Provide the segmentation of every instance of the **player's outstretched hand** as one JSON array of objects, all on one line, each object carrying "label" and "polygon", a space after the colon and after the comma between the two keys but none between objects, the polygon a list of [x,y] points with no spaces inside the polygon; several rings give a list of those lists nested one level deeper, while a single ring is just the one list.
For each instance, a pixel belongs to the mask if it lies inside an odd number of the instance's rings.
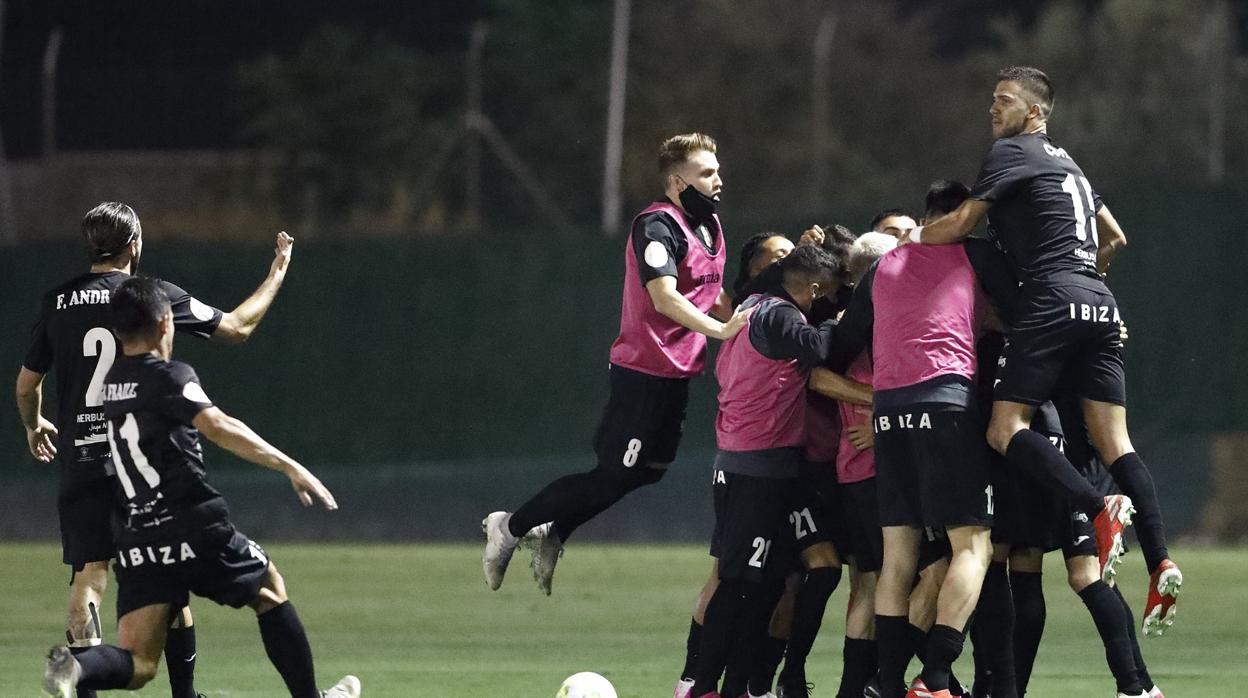
[{"label": "player's outstretched hand", "polygon": [[32,430],[27,430],[28,447],[33,457],[41,462],[48,463],[52,462],[56,456],[57,450],[53,439],[58,433],[58,429],[48,420],[40,415],[37,427]]},{"label": "player's outstretched hand", "polygon": [[271,267],[271,274],[284,274],[288,266],[293,248],[293,238],[284,231],[281,231],[276,237],[275,257]]},{"label": "player's outstretched hand", "polygon": [[867,417],[866,421],[848,427],[847,432],[850,444],[860,451],[865,450],[874,446],[874,435],[872,421],[872,411],[861,407],[855,409],[856,413]]},{"label": "player's outstretched hand", "polygon": [[723,324],[723,328],[716,338],[722,341],[726,341],[736,336],[745,326],[755,307],[745,308],[746,309],[739,308],[735,311],[729,320]]},{"label": "player's outstretched hand", "polygon": [[316,501],[320,501],[326,510],[332,511],[337,510],[338,506],[332,494],[321,482],[321,481],[305,468],[300,465],[290,471],[288,475],[294,490],[304,506],[310,506]]},{"label": "player's outstretched hand", "polygon": [[1129,339],[1129,334],[1128,329],[1125,322],[1120,322],[1119,333],[1119,346],[1125,346],[1126,341]]},{"label": "player's outstretched hand", "polygon": [[826,235],[824,230],[818,225],[814,225],[802,233],[799,239],[799,245],[809,245],[822,246]]}]

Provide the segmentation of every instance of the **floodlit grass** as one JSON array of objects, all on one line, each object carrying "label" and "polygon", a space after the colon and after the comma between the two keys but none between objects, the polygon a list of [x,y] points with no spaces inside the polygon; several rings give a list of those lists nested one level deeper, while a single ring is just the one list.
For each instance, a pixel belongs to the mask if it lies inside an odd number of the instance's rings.
[{"label": "floodlit grass", "polygon": [[[478,545],[357,545],[267,544],[311,636],[321,683],[327,686],[347,672],[361,676],[365,697],[462,696],[551,697],[564,677],[579,670],[594,670],[612,679],[622,697],[668,696],[683,662],[684,640],[692,601],[710,566],[701,546],[626,546],[573,542],[559,566],[553,597],[541,596],[532,581],[525,552],[518,553],[506,585],[490,593],[481,576]],[[1165,638],[1144,640],[1144,653],[1154,677],[1172,697],[1241,694],[1248,640],[1248,550],[1176,550],[1186,582],[1178,624]],[[59,565],[59,550],[50,545],[0,545],[0,697],[37,696],[44,651],[60,639],[67,569]],[[1029,696],[1033,698],[1108,697],[1115,693],[1090,617],[1065,584],[1059,556],[1051,556],[1047,570],[1048,625]],[[283,696],[283,685],[266,660],[250,610],[236,611],[201,601],[196,605],[199,651],[198,689],[211,698]],[[809,676],[819,696],[833,696],[838,679],[846,588],[840,588],[829,607],[828,618],[811,659]],[[1123,587],[1138,617],[1146,588],[1140,557],[1133,554],[1123,572]],[[163,674],[138,696],[168,696]],[[114,636],[111,592],[105,607],[107,636]],[[969,646],[956,672],[970,678]]]}]

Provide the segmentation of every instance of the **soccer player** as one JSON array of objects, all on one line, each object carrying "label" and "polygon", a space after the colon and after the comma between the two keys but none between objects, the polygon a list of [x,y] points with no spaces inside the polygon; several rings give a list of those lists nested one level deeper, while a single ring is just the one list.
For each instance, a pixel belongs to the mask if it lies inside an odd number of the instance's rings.
[{"label": "soccer player", "polygon": [[704,370],[707,337],[728,340],[745,325],[745,313],[733,314],[721,297],[726,252],[721,224],[716,212],[722,188],[716,142],[706,134],[692,133],[670,137],[660,146],[658,164],[666,195],[643,210],[633,223],[625,256],[625,278],[619,335],[611,348],[609,374],[611,393],[594,441],[598,464],[594,469],[556,479],[513,513],[498,511],[487,516],[482,524],[487,540],[482,563],[488,587],[498,590],[514,551],[526,534],[534,541],[533,571],[540,590],[549,595],[555,566],[566,540],[579,527],[637,488],[659,482],[676,455],[687,405],[689,380]]},{"label": "soccer player", "polygon": [[771,550],[797,544],[785,519],[800,466],[806,421],[806,385],[809,369],[824,362],[833,323],[811,326],[804,317],[814,300],[832,291],[838,283],[838,264],[829,254],[814,246],[801,246],[780,262],[784,286],[772,294],[754,295],[744,304],[753,310],[744,333],[724,343],[717,360],[716,373],[721,387],[716,425],[718,450],[714,467],[716,523],[713,546],[719,560],[719,584],[708,604],[691,696],[714,696],[734,642],[739,636],[762,641],[789,567],[769,560],[773,552],[786,561],[785,552]]},{"label": "soccer player", "polygon": [[117,645],[95,645],[75,655],[64,645],[51,649],[42,687],[52,697],[69,698],[78,686],[94,690],[139,689],[155,677],[170,621],[187,602],[191,593],[237,608],[247,605],[256,612],[266,652],[294,698],[353,698],[360,695],[359,679],[349,675],[324,694],[316,688],[311,649],[297,613],[287,597],[283,579],[260,547],[233,527],[224,498],[206,482],[200,434],[245,460],[285,474],[305,507],[319,501],[330,512],[338,507],[330,491],[308,470],[213,404],[190,365],[171,360],[175,323],[165,285],[153,278],[128,278],[110,294],[111,327],[121,342],[121,353],[103,379],[99,390],[115,476],[111,481],[122,510],[116,528],[119,628]]},{"label": "soccer player", "polygon": [[999,286],[1001,269],[986,256],[990,243],[970,240],[962,247],[919,247],[923,254],[910,253],[914,246],[898,248],[884,255],[863,277],[839,326],[830,362],[835,370],[847,364],[872,342],[876,477],[885,554],[876,593],[876,637],[879,653],[881,696],[899,698],[905,693],[903,676],[913,646],[909,636],[909,597],[919,557],[921,527],[946,530],[953,554],[938,595],[935,623],[928,637],[923,672],[908,695],[950,696],[950,667],[963,648],[963,630],[975,605],[990,556],[989,531],[994,513],[986,447],[978,414],[972,399],[972,379],[976,372],[975,335],[988,309],[984,290]]},{"label": "soccer player", "polygon": [[[107,322],[110,294],[138,268],[143,246],[141,223],[132,208],[116,201],[98,204],[84,216],[81,226],[91,265],[89,271],[51,290],[43,298],[40,318],[33,329],[30,347],[16,381],[17,404],[32,455],[43,463],[59,462],[61,473],[58,503],[64,562],[72,569],[66,629],[68,643],[75,651],[101,643],[100,601],[108,580],[108,563],[114,553],[109,517],[114,505],[110,480],[110,448],[105,433],[100,386],[117,353],[118,345]],[[230,344],[244,342],[254,331],[272,303],[286,275],[294,241],[286,233],[278,233],[274,260],[265,280],[251,296],[228,314],[205,304],[171,283],[161,282],[171,301],[176,330]],[[190,609],[185,607],[170,630],[166,650],[173,698],[194,698],[195,637]],[[42,415],[42,384],[51,369],[57,376],[57,421],[53,423]],[[94,694],[82,690],[79,698],[89,698]]]},{"label": "soccer player", "polygon": [[869,228],[873,232],[889,235],[895,238],[899,238],[910,233],[918,224],[910,213],[901,208],[894,207],[883,210],[872,219]]},{"label": "soccer player", "polygon": [[[1122,552],[1122,529],[1130,520],[1133,506],[1138,512],[1137,531],[1151,580],[1143,621],[1146,635],[1172,625],[1183,574],[1169,558],[1160,508],[1150,472],[1132,445],[1126,422],[1125,373],[1119,332],[1120,314],[1114,297],[1102,278],[1114,253],[1126,243],[1126,236],[1069,153],[1050,139],[1046,126],[1053,107],[1053,88],[1047,75],[1033,67],[1009,67],[998,73],[990,114],[994,139],[970,198],[949,215],[914,230],[903,240],[940,245],[964,239],[985,216],[1021,283],[1019,307],[1005,351],[987,437],[993,448],[1050,488],[1062,493],[1075,507],[1093,514],[1102,579],[1112,579]],[[1102,496],[1047,438],[1028,428],[1036,407],[1053,397],[1059,378],[1070,374],[1095,451],[1126,495]]]}]

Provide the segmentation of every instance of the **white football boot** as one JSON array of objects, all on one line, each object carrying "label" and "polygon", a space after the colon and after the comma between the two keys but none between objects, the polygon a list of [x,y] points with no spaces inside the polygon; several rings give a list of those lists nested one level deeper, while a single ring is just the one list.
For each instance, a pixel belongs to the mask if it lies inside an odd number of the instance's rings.
[{"label": "white football boot", "polygon": [[548,523],[532,529],[525,537],[526,546],[530,547],[533,552],[531,563],[534,578],[540,590],[549,597],[552,591],[552,581],[556,565],[563,552],[562,543],[554,529],[552,524]]},{"label": "white football boot", "polygon": [[673,698],[690,698],[690,694],[695,682],[691,679],[681,679],[676,685],[674,691]]},{"label": "white football boot", "polygon": [[509,563],[520,541],[508,531],[508,523],[511,513],[499,511],[489,514],[482,522],[482,530],[487,538],[482,561],[485,578],[490,589],[497,590],[501,585]]},{"label": "white football boot", "polygon": [[43,689],[44,695],[54,698],[73,698],[81,671],[81,667],[75,659],[67,646],[58,646],[50,649],[43,676]]},{"label": "white football boot", "polygon": [[362,690],[360,679],[352,675],[347,675],[338,681],[335,685],[321,693],[322,698],[359,698]]}]

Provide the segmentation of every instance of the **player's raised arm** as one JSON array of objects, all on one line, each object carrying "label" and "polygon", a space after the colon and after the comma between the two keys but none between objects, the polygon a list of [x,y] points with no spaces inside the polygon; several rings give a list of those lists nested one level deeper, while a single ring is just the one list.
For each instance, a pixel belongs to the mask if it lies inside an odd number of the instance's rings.
[{"label": "player's raised arm", "polygon": [[284,280],[290,260],[293,247],[293,238],[283,231],[277,234],[276,241],[275,256],[267,277],[253,293],[233,310],[223,315],[219,324],[212,334],[212,338],[219,341],[235,344],[246,341],[254,331],[272,304]]},{"label": "player's raised arm", "polygon": [[1097,271],[1102,274],[1107,273],[1112,258],[1119,250],[1127,245],[1127,237],[1107,206],[1102,205],[1096,213],[1098,232]]},{"label": "player's raised arm", "polygon": [[217,445],[248,461],[287,475],[301,502],[306,506],[310,506],[314,500],[319,500],[326,509],[332,511],[337,509],[336,501],[327,488],[303,466],[266,441],[240,420],[229,416],[215,406],[201,410],[194,418],[192,424],[203,435]]},{"label": "player's raised arm", "polygon": [[675,276],[659,276],[646,283],[646,289],[656,310],[661,314],[686,328],[715,339],[724,340],[730,339],[740,331],[749,316],[750,310],[736,310],[726,322],[722,322],[701,311],[677,291],[677,281]]},{"label": "player's raised arm", "polygon": [[42,416],[42,386],[44,374],[22,367],[19,372],[16,382],[16,399],[19,414],[26,432],[28,447],[32,455],[38,460],[45,463],[52,462],[58,452],[53,439],[58,433],[53,423]]}]

